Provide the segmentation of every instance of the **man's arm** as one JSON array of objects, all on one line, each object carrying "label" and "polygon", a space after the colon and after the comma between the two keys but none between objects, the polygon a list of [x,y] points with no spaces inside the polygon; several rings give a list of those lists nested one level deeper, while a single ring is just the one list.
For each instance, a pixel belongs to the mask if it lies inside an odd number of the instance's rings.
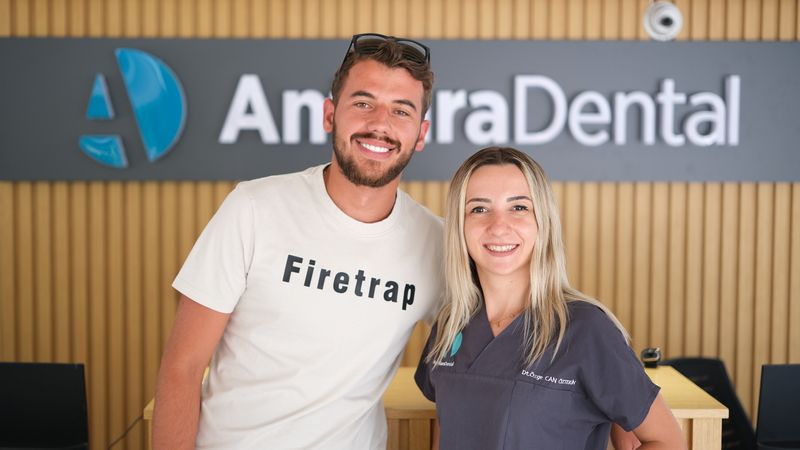
[{"label": "man's arm", "polygon": [[182,295],[178,307],[173,327],[162,358],[156,386],[154,414],[153,419],[153,450],[167,450],[194,449],[197,432],[200,407],[200,391],[203,374],[228,322],[229,314],[220,313],[201,305]]}]

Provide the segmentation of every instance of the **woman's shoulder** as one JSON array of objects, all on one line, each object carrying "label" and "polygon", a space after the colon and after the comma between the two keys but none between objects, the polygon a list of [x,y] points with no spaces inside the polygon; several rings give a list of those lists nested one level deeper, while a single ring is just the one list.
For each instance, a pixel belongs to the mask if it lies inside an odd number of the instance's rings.
[{"label": "woman's shoulder", "polygon": [[567,332],[588,339],[594,339],[599,335],[606,335],[610,333],[615,337],[622,334],[612,320],[601,307],[589,301],[583,300],[571,300],[567,302],[568,314],[568,319]]}]

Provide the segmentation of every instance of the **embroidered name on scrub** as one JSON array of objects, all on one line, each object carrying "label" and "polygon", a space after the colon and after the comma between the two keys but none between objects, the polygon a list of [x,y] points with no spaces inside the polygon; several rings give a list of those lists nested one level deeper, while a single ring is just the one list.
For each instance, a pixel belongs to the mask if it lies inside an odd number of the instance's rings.
[{"label": "embroidered name on scrub", "polygon": [[[304,258],[290,254],[287,257],[282,281],[288,283],[302,280],[303,287],[315,287],[320,290],[331,289],[338,294],[345,294],[352,288],[354,294],[359,297],[365,296],[374,300],[377,290],[386,302],[398,302],[400,291],[400,283],[390,280],[382,282],[381,278],[367,277],[364,270],[358,269],[352,279],[356,282],[351,286],[351,274],[344,272],[335,272],[325,268],[321,268],[317,271],[315,260],[309,259],[307,264],[304,264]],[[414,303],[415,285],[406,283],[403,288],[402,297],[402,311]],[[293,278],[293,274],[300,274],[301,272],[305,274]]]},{"label": "embroidered name on scrub", "polygon": [[566,385],[575,385],[576,381],[573,379],[565,379],[547,375],[547,376],[536,374],[535,372],[526,370],[522,370],[521,373],[522,375],[533,378],[538,381],[543,379],[548,382],[555,384]]}]

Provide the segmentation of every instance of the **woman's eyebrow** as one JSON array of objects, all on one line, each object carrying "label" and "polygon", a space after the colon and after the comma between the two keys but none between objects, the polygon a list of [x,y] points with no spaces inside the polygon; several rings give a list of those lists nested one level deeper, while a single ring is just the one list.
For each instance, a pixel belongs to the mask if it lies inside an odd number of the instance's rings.
[{"label": "woman's eyebrow", "polygon": [[532,202],[532,200],[529,196],[525,195],[520,195],[518,196],[514,196],[507,198],[507,202],[511,202],[521,200],[527,200]]}]

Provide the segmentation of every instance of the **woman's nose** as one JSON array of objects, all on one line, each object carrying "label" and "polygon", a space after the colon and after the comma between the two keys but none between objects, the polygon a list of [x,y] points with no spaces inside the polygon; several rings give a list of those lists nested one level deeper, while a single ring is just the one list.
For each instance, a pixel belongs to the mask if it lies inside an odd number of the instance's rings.
[{"label": "woman's nose", "polygon": [[490,215],[489,220],[490,220],[488,228],[490,233],[497,235],[504,233],[508,230],[508,221],[506,216],[502,214],[495,213]]}]

